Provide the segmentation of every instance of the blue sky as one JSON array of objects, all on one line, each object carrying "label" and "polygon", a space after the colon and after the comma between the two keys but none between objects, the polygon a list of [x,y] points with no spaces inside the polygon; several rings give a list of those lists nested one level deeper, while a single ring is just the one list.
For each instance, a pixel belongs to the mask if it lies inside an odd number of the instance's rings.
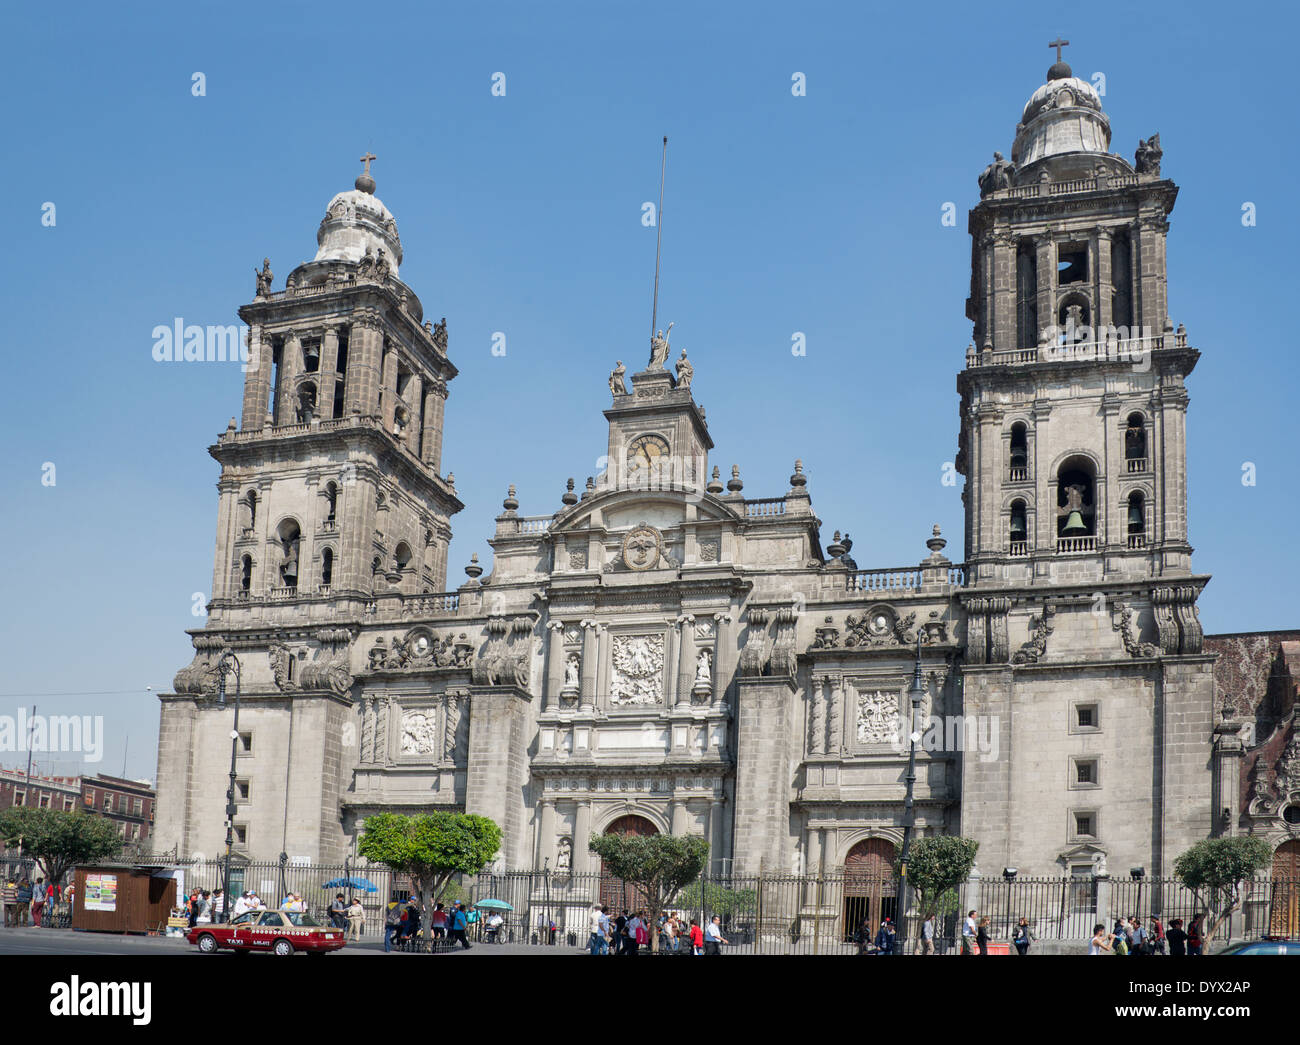
[{"label": "blue sky", "polygon": [[[0,715],[34,702],[46,713],[106,715],[105,770],[154,775],[158,691],[190,658],[193,594],[211,586],[217,467],[204,451],[241,405],[237,367],[154,362],[151,329],[162,323],[228,324],[253,291],[252,268],[269,254],[278,281],[315,251],[314,231],[331,195],[352,185],[362,151],[376,152],[377,193],[396,215],[406,253],[402,273],[433,319],[446,314],[457,378],[447,407],[444,462],[468,508],[453,520],[449,586],[474,551],[487,560],[486,538],[510,482],[528,515],[556,511],[566,478],[591,475],[605,442],[606,375],[617,357],[639,368],[646,353],[655,230],[641,225],[641,204],[657,196],[660,136],[670,135],[660,314],[690,353],[721,466],[740,464],[747,496],[780,496],[799,457],[824,531],[849,530],[861,567],[916,563],[936,521],[961,557],[960,491],[939,482],[958,438],[955,380],[968,340],[969,243],[964,218],[993,149],[1008,152],[1020,110],[1054,58],[1046,42],[1061,33],[1077,76],[1104,72],[1114,150],[1130,158],[1139,137],[1161,132],[1165,173],[1181,186],[1170,237],[1170,312],[1204,354],[1189,382],[1190,527],[1197,571],[1215,574],[1200,606],[1208,632],[1297,627],[1287,543],[1300,509],[1294,470],[1294,337],[1296,81],[1285,52],[1297,19],[1280,8],[1234,5],[1073,5],[585,4],[400,5],[320,3],[17,8],[7,18],[3,252],[5,394],[0,535],[10,553],[0,611],[5,671]],[[791,332],[807,334],[807,356],[790,355]],[[947,201],[962,214],[955,229],[939,222]],[[793,73],[807,75],[807,97],[791,96]],[[1242,227],[1242,203],[1256,204],[1258,225]],[[493,73],[506,73],[506,97],[491,96]],[[507,334],[506,356],[491,355],[493,332]],[[45,201],[57,205],[55,228],[40,224]],[[1242,463],[1256,464],[1257,485],[1242,486]],[[56,464],[56,486],[41,485],[43,463]],[[206,96],[191,95],[194,72],[206,74]]]}]

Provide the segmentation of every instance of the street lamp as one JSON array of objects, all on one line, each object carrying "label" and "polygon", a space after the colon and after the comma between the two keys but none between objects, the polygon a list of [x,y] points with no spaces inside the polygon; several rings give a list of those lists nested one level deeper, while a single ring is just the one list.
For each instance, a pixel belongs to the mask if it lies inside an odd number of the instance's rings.
[{"label": "street lamp", "polygon": [[217,706],[224,710],[226,703],[226,676],[233,671],[235,679],[234,719],[231,734],[231,760],[226,809],[226,845],[222,913],[222,922],[229,923],[231,907],[230,887],[233,840],[233,820],[237,810],[235,802],[237,749],[239,737],[238,727],[241,673],[240,662],[230,649],[225,648],[217,661]]},{"label": "street lamp", "polygon": [[914,823],[913,795],[916,778],[916,743],[919,737],[919,722],[921,706],[925,691],[921,659],[921,635],[918,630],[913,680],[909,692],[911,711],[909,722],[909,752],[903,821],[903,839],[899,861],[899,902],[900,914],[897,933],[900,953],[905,953],[906,917],[908,895],[907,865]]}]

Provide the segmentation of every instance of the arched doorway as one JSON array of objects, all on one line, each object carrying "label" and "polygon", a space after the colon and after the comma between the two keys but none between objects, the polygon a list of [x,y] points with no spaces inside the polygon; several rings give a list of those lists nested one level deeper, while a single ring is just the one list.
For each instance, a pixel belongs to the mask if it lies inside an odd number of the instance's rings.
[{"label": "arched doorway", "polygon": [[896,848],[893,842],[882,838],[869,838],[854,845],[847,855],[845,862],[843,914],[843,929],[846,936],[856,932],[865,918],[874,934],[886,917],[897,922],[897,893],[894,866]]},{"label": "arched doorway", "polygon": [[[606,907],[612,918],[623,912],[644,905],[645,899],[639,888],[607,872],[602,859],[600,870],[600,903]],[[628,814],[618,818],[609,824],[604,834],[647,836],[659,833],[657,827],[645,817],[633,814]]]},{"label": "arched doorway", "polygon": [[1300,934],[1300,840],[1293,839],[1282,843],[1274,853],[1271,888],[1270,933],[1292,939]]}]

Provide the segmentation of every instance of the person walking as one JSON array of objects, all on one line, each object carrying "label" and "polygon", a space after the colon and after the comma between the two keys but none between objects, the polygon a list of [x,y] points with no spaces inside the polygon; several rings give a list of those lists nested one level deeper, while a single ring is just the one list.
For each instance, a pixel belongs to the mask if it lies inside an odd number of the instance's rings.
[{"label": "person walking", "polygon": [[1198,914],[1193,919],[1187,930],[1187,956],[1201,956],[1203,947],[1202,932],[1202,925],[1203,915]]},{"label": "person walking", "polygon": [[961,939],[961,955],[968,955],[976,953],[975,949],[977,933],[976,910],[970,910],[962,928]]},{"label": "person walking", "polygon": [[364,908],[358,896],[354,897],[346,910],[347,932],[346,938],[359,941],[364,928]]},{"label": "person walking", "polygon": [[1013,943],[1019,956],[1024,956],[1029,952],[1031,943],[1034,939],[1030,930],[1027,918],[1021,916],[1013,933]]},{"label": "person walking", "polygon": [[466,931],[469,923],[464,903],[459,903],[452,910],[449,923],[450,929],[450,939],[453,943],[459,941],[464,949],[469,950],[471,946],[467,938]]},{"label": "person walking", "polygon": [[188,924],[191,931],[196,926],[200,911],[200,894],[198,888],[192,890],[188,898],[186,906],[188,919]]},{"label": "person walking", "polygon": [[1104,924],[1099,923],[1094,926],[1093,936],[1089,945],[1088,955],[1099,955],[1112,953],[1115,935],[1107,932]]},{"label": "person walking", "polygon": [[11,875],[6,877],[3,891],[0,895],[3,904],[4,926],[7,928],[16,926],[17,884]]},{"label": "person walking", "polygon": [[613,922],[613,938],[611,942],[611,954],[617,956],[622,954],[626,938],[626,928],[629,912],[625,909]]},{"label": "person walking", "polygon": [[1165,935],[1168,944],[1170,956],[1185,956],[1188,934],[1183,928],[1183,919],[1175,918],[1170,921],[1170,926]]},{"label": "person walking", "polygon": [[43,877],[38,877],[32,891],[31,904],[32,925],[40,928],[41,916],[46,904],[46,889]]},{"label": "person walking", "polygon": [[594,956],[605,954],[605,943],[604,928],[605,916],[602,907],[597,904],[593,908],[589,918],[590,935],[588,945],[590,953]]},{"label": "person walking", "polygon": [[704,933],[697,920],[692,918],[689,933],[689,937],[691,941],[693,955],[698,956],[704,954]]},{"label": "person walking", "polygon": [[704,933],[704,955],[718,955],[722,953],[721,946],[730,942],[721,934],[720,921],[720,916],[714,915]]},{"label": "person walking", "polygon": [[921,952],[923,956],[935,954],[935,935],[936,931],[935,912],[929,911],[923,921],[921,935]]},{"label": "person walking", "polygon": [[1129,929],[1131,941],[1131,948],[1130,953],[1135,956],[1148,954],[1152,953],[1148,932],[1137,916],[1132,916],[1129,920]]},{"label": "person walking", "polygon": [[866,955],[875,953],[875,946],[873,941],[872,926],[869,914],[861,921],[856,934],[859,955]]},{"label": "person walking", "polygon": [[400,938],[405,911],[400,903],[391,903],[385,919],[384,952],[390,952],[393,940]]},{"label": "person walking", "polygon": [[24,927],[29,925],[29,912],[32,895],[32,887],[30,882],[25,876],[19,881],[16,892],[15,917],[15,924]]},{"label": "person walking", "polygon": [[645,931],[644,922],[639,911],[633,913],[624,926],[625,939],[621,954],[625,956],[638,956],[642,939],[642,935]]},{"label": "person walking", "polygon": [[1157,916],[1151,915],[1150,921],[1149,935],[1151,943],[1151,954],[1165,955],[1166,943],[1165,929]]},{"label": "person walking", "polygon": [[979,955],[987,955],[988,951],[990,918],[984,915],[978,922],[976,933],[976,943]]},{"label": "person walking", "polygon": [[893,936],[889,933],[890,924],[888,920],[881,921],[881,923],[875,939],[875,944],[877,953],[883,955],[893,954]]}]

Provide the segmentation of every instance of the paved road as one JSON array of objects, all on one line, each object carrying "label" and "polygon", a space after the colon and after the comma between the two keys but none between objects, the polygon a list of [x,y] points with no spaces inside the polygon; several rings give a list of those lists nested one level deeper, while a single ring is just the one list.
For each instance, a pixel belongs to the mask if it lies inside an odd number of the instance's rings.
[{"label": "paved road", "polygon": [[[53,955],[90,955],[171,954],[179,956],[199,955],[197,949],[182,939],[29,928],[0,928],[0,954]],[[517,944],[491,945],[478,944],[467,951],[460,949],[438,957],[454,955],[512,954],[525,955],[569,955],[586,953],[580,949],[564,947],[544,948]],[[331,956],[339,957],[384,955],[381,940],[349,944]],[[394,951],[386,957],[403,959],[417,956]],[[235,958],[234,953],[223,951],[220,956]]]}]

